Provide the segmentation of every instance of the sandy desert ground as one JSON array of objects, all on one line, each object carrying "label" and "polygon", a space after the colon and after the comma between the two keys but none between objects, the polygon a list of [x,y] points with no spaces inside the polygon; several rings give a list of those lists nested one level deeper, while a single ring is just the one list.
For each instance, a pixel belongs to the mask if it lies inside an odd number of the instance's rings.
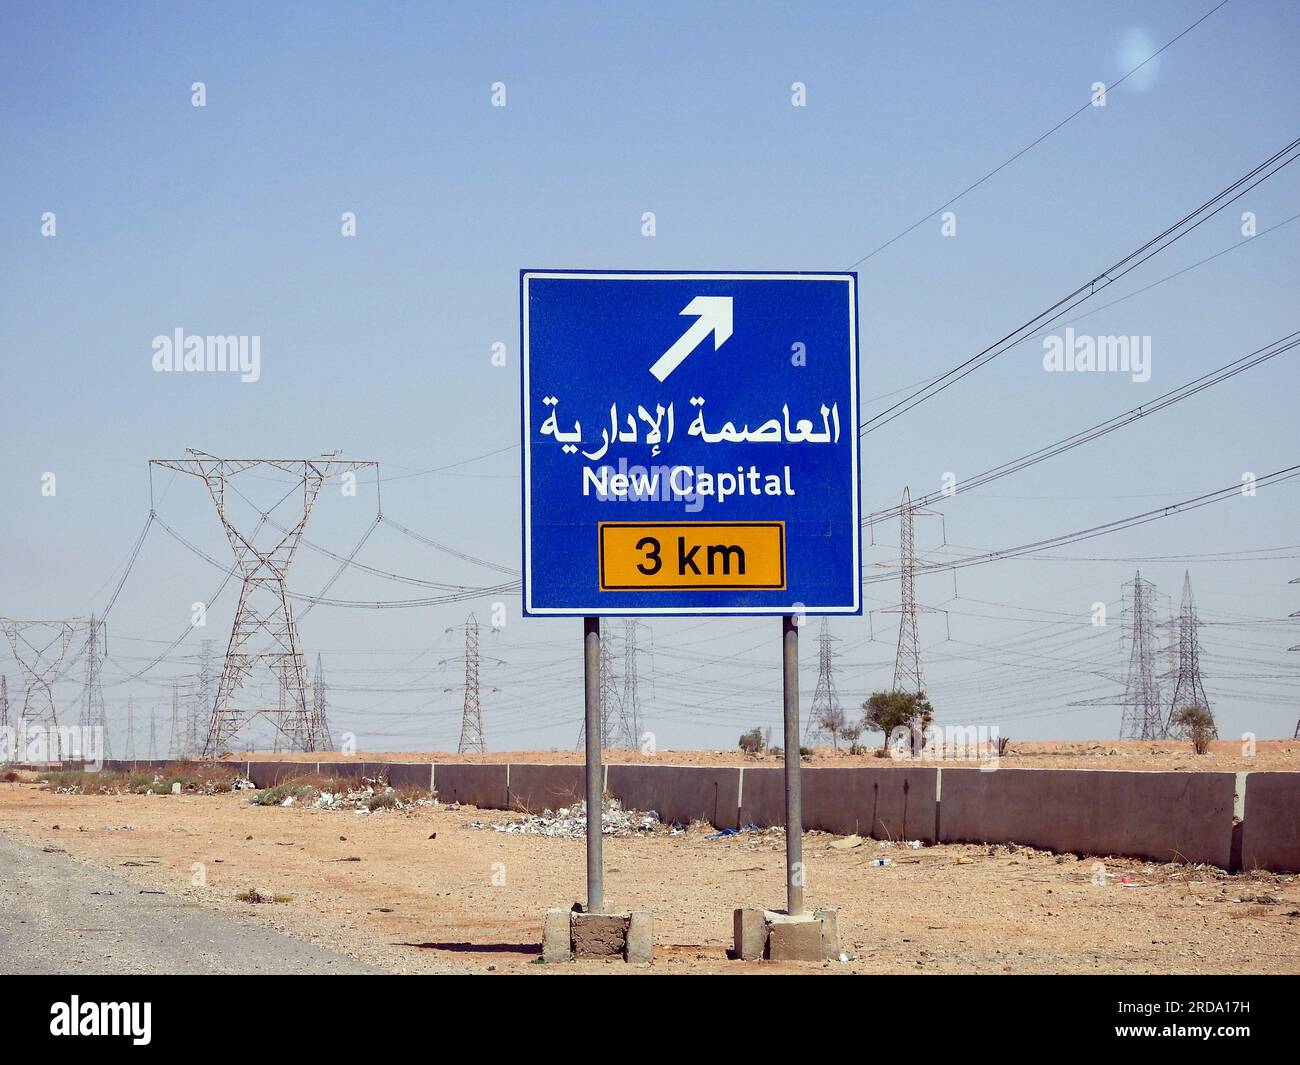
[{"label": "sandy desert ground", "polygon": [[[251,805],[250,793],[87,796],[55,793],[33,783],[0,783],[0,831],[7,839],[65,852],[70,861],[126,876],[145,890],[164,891],[340,952],[391,971],[626,972],[622,961],[546,966],[539,961],[542,914],[547,907],[569,905],[584,894],[584,842],[579,839],[504,833],[470,825],[501,823],[523,815],[437,805],[374,813]],[[813,972],[1166,973],[1300,973],[1300,876],[1258,873],[1228,874],[1212,868],[1069,856],[1003,846],[882,847],[869,839],[853,849],[835,849],[832,836],[810,832],[805,839],[809,905],[839,907],[847,963],[789,967]],[[783,834],[778,830],[712,839],[698,825],[682,834],[605,839],[606,895],[611,905],[653,911],[657,947],[652,972],[772,972],[787,967],[728,961],[734,906],[783,904]],[[235,897],[250,888],[285,901],[250,905]],[[104,947],[111,950],[113,930],[102,929]]]}]

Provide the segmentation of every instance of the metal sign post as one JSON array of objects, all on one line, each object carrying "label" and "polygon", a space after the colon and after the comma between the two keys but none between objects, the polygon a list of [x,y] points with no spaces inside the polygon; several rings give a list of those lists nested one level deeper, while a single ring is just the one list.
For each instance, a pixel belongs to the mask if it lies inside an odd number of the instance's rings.
[{"label": "metal sign post", "polygon": [[801,771],[798,677],[798,621],[795,616],[787,615],[782,618],[785,788],[787,891],[787,913],[793,917],[804,913],[804,871],[802,858]]},{"label": "metal sign post", "polygon": [[602,854],[603,804],[602,727],[599,692],[600,647],[600,617],[588,616],[584,618],[585,745],[585,761],[587,837],[586,857],[587,913],[600,913],[604,910],[603,887],[603,858]]}]

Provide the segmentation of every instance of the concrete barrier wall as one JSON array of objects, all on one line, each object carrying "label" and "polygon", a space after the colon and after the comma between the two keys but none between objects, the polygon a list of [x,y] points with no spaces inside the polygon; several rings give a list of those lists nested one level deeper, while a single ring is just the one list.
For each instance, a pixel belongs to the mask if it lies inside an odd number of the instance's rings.
[{"label": "concrete barrier wall", "polygon": [[508,801],[508,775],[510,767],[504,764],[436,764],[433,772],[434,788],[440,802],[457,804],[462,803],[489,809],[506,809]]},{"label": "concrete barrier wall", "polygon": [[665,823],[687,825],[696,820],[704,820],[719,828],[738,828],[741,770],[737,767],[714,767],[639,765],[609,765],[607,777],[607,793],[628,809],[656,811]]},{"label": "concrete barrier wall", "polygon": [[507,808],[537,812],[571,806],[585,799],[585,766],[570,764],[510,764],[509,769]]},{"label": "concrete barrier wall", "polygon": [[780,826],[785,824],[783,770],[776,768],[754,768],[744,767],[740,782],[740,796],[737,827],[751,823],[761,827]]},{"label": "concrete barrier wall", "polygon": [[248,778],[259,788],[270,788],[286,781],[317,773],[317,762],[270,761],[248,762]]},{"label": "concrete barrier wall", "polygon": [[1285,872],[1300,872],[1300,773],[1289,772],[1248,773],[1241,838],[1241,867],[1246,870],[1261,869]]},{"label": "concrete barrier wall", "polygon": [[[805,769],[801,771],[803,827],[841,834],[855,833],[878,839],[935,841],[937,769],[930,767],[841,767]],[[785,825],[784,792],[784,770],[777,768],[744,768],[739,824],[755,823],[761,827]]]},{"label": "concrete barrier wall", "polygon": [[867,768],[813,768],[803,772],[803,818],[807,827],[840,834],[857,834],[881,840],[920,840],[929,844],[936,840],[936,797],[938,769],[929,767]]},{"label": "concrete barrier wall", "polygon": [[431,792],[433,785],[433,765],[429,763],[391,763],[385,764],[367,763],[384,775],[393,788],[416,788]]},{"label": "concrete barrier wall", "polygon": [[[1084,770],[938,768],[926,766],[808,768],[802,771],[804,827],[842,834],[855,832],[881,839],[1024,844],[1060,852],[1206,862],[1220,867],[1300,872],[1300,773],[1155,773]],[[386,776],[394,787],[435,788],[440,801],[493,809],[554,809],[584,797],[582,765],[431,764],[427,763],[228,761],[211,763],[233,769],[264,788],[317,770],[337,777]],[[675,765],[607,765],[606,792],[630,809],[655,810],[665,822],[684,824],[701,818],[720,828],[784,824],[783,769]],[[167,768],[173,763],[106,759],[105,771],[128,772]]]},{"label": "concrete barrier wall", "polygon": [[939,821],[941,842],[1013,842],[1064,852],[1206,862],[1228,869],[1231,861],[1235,773],[1171,773],[1079,770],[1007,769],[985,772],[978,769],[950,768],[942,770]]}]

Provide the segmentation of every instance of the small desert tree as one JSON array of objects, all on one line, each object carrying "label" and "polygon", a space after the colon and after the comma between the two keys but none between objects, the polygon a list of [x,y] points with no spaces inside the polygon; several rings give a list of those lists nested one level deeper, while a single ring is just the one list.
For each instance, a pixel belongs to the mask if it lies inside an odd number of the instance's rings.
[{"label": "small desert tree", "polygon": [[837,707],[827,707],[819,714],[818,723],[821,729],[830,734],[832,738],[834,750],[838,752],[838,741],[840,736],[844,734],[846,723],[846,718],[843,710]]},{"label": "small desert tree", "polygon": [[738,744],[741,750],[748,754],[755,756],[762,752],[766,744],[766,738],[761,727],[755,727],[740,736]]},{"label": "small desert tree", "polygon": [[861,748],[859,742],[863,729],[862,723],[847,723],[841,728],[840,733],[849,744],[849,751],[850,755],[857,755],[861,754]]},{"label": "small desert tree", "polygon": [[915,693],[895,691],[873,693],[863,705],[862,728],[867,731],[881,731],[883,735],[881,754],[887,750],[890,738],[899,727],[924,733],[933,719],[933,708],[923,692]]},{"label": "small desert tree", "polygon": [[1195,753],[1204,754],[1208,752],[1211,740],[1218,734],[1212,711],[1208,707],[1194,703],[1178,708],[1171,717],[1171,723],[1178,727],[1192,742]]}]

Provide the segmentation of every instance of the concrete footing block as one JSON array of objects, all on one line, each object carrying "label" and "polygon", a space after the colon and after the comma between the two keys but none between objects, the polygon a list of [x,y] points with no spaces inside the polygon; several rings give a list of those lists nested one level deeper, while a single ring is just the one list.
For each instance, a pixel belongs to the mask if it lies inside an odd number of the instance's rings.
[{"label": "concrete footing block", "polygon": [[653,915],[647,911],[616,913],[587,913],[576,907],[570,910],[553,909],[546,911],[543,934],[543,959],[547,964],[563,961],[621,958],[631,964],[649,964],[653,958]]},{"label": "concrete footing block", "polygon": [[838,908],[819,908],[814,911],[814,919],[820,924],[822,940],[822,957],[831,960],[840,960],[842,951],[839,931],[838,914]]},{"label": "concrete footing block", "polygon": [[734,952],[735,957],[742,960],[760,960],[765,956],[768,934],[764,911],[754,908],[737,908],[733,916]]},{"label": "concrete footing block", "polygon": [[570,921],[570,911],[562,909],[551,909],[546,911],[544,922],[542,960],[548,965],[572,960]]},{"label": "concrete footing block", "polygon": [[630,964],[648,964],[652,962],[653,954],[653,916],[647,911],[633,911],[630,916],[626,939],[625,960]]},{"label": "concrete footing block", "polygon": [[841,954],[838,921],[838,910],[831,908],[818,909],[811,914],[792,916],[781,911],[741,908],[735,910],[733,916],[733,958],[743,960],[802,961],[840,960]]},{"label": "concrete footing block", "polygon": [[623,955],[626,949],[627,935],[630,919],[629,914],[575,913],[571,914],[571,931],[573,955],[578,959],[608,958]]}]

